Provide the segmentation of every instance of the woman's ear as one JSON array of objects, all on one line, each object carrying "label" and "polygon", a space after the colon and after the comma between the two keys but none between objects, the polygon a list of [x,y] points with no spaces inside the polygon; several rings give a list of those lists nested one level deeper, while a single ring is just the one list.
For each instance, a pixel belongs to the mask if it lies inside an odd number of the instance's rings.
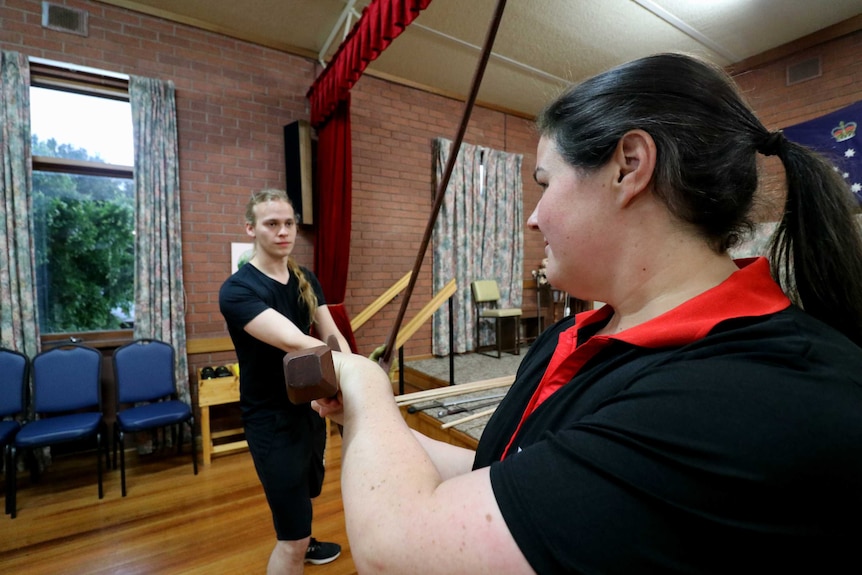
[{"label": "woman's ear", "polygon": [[246,222],[246,231],[247,235],[253,238],[255,238],[256,237],[253,224]]},{"label": "woman's ear", "polygon": [[618,143],[614,156],[618,169],[617,177],[618,197],[621,206],[626,206],[648,188],[653,178],[657,154],[655,142],[648,132],[636,128],[624,134]]}]

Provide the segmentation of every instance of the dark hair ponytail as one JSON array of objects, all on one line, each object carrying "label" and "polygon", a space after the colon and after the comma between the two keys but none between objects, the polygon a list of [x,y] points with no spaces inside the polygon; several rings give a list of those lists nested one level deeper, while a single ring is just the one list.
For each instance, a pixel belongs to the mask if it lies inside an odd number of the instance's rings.
[{"label": "dark hair ponytail", "polygon": [[853,213],[857,211],[852,195],[845,182],[826,159],[804,147],[791,141],[783,141],[775,153],[785,166],[787,190],[784,212],[771,241],[770,258],[773,274],[791,299],[809,313],[831,325],[862,347],[862,228]]}]

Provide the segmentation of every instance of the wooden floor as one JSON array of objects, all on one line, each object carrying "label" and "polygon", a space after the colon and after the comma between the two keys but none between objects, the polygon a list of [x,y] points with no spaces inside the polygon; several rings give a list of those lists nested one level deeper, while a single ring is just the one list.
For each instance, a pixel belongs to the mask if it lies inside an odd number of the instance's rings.
[{"label": "wooden floor", "polygon": [[[59,458],[44,474],[38,483],[32,486],[27,475],[19,473],[18,517],[0,516],[0,573],[55,574],[147,574],[264,574],[275,537],[267,504],[247,451],[218,457],[194,476],[189,455],[178,456],[173,452],[140,458],[131,454],[127,460],[127,497],[121,498],[119,469],[106,473],[104,500],[97,497],[95,455],[81,454]],[[314,500],[313,536],[342,544],[342,556],[328,565],[305,567],[308,575],[347,575],[356,573],[345,531],[340,488],[340,435],[331,435],[326,458],[327,472],[322,494]]]}]

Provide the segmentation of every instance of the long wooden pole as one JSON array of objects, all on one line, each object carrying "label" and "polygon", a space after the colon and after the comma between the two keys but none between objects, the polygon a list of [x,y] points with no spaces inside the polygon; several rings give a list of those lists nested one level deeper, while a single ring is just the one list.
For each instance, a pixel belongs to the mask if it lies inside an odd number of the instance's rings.
[{"label": "long wooden pole", "polygon": [[445,194],[465,133],[491,51],[502,17],[505,6],[507,0],[498,0],[494,16],[489,28],[462,117],[457,135],[453,143],[444,173],[437,189],[434,203],[414,265],[408,286],[402,299],[401,306],[383,352],[378,361],[379,365],[388,373],[391,366],[391,359],[398,333],[419,274],[421,267]]},{"label": "long wooden pole", "polygon": [[449,386],[401,395],[395,397],[396,404],[399,406],[407,406],[416,403],[438,399],[450,396],[459,395],[500,387],[509,386],[514,382],[515,376],[509,375],[496,378]]},{"label": "long wooden pole", "polygon": [[456,425],[464,423],[483,417],[490,415],[494,413],[498,406],[494,406],[494,407],[454,420],[448,422],[441,425],[441,429],[447,429]]}]

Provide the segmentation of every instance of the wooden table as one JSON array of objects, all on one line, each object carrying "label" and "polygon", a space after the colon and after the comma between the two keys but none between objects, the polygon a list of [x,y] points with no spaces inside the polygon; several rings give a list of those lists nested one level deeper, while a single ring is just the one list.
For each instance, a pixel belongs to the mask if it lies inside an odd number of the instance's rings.
[{"label": "wooden table", "polygon": [[203,465],[210,465],[212,455],[230,453],[247,448],[247,442],[243,439],[214,445],[213,440],[229,437],[236,437],[243,434],[243,428],[225,430],[212,433],[210,427],[210,406],[239,402],[239,380],[237,376],[206,379],[201,379],[198,369],[198,403],[201,415],[200,419],[203,457]]}]

